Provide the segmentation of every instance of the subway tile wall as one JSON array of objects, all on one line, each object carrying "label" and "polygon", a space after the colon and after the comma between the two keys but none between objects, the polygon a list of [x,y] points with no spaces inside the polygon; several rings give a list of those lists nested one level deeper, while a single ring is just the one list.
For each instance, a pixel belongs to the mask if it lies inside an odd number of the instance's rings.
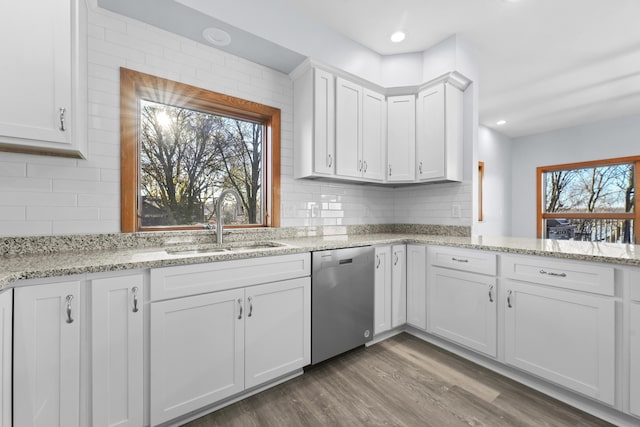
[{"label": "subway tile wall", "polygon": [[[104,10],[90,8],[88,14],[88,160],[80,160],[9,153],[0,153],[0,236],[11,236],[118,232],[120,228],[119,171],[119,67],[124,67],[270,105],[282,109],[282,144],[281,209],[283,226],[301,226],[406,223],[470,225],[470,203],[465,203],[463,199],[470,196],[470,185],[448,184],[442,187],[432,185],[398,189],[391,188],[293,179],[293,104],[292,83],[288,76],[216,49]],[[461,201],[463,218],[451,221],[450,210],[451,200]]]}]

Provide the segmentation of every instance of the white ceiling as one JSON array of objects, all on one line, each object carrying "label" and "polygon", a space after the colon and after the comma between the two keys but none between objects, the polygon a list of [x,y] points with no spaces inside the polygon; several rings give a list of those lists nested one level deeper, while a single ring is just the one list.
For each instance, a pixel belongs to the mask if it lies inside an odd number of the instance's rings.
[{"label": "white ceiling", "polygon": [[[640,0],[321,0],[176,0],[181,4],[274,44],[295,59],[295,54],[307,55],[300,43],[311,35],[316,43],[354,43],[381,56],[423,51],[456,33],[475,49],[480,74],[480,123],[513,137],[573,126],[623,115],[640,114]],[[98,0],[103,8],[121,2],[119,13],[127,14],[127,5],[135,2],[119,0]],[[404,42],[396,44],[389,41],[390,34],[399,28],[408,35]],[[172,23],[170,30],[177,32],[175,10],[165,18]],[[157,6],[172,1],[156,1],[156,15],[161,14]],[[508,121],[503,127],[494,125],[500,118]]]}]

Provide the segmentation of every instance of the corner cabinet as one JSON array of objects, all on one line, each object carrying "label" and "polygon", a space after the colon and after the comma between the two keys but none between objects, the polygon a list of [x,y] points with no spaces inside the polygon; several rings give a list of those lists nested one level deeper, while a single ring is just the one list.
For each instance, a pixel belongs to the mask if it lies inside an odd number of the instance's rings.
[{"label": "corner cabinet", "polygon": [[447,80],[426,88],[418,94],[416,110],[416,155],[415,159],[416,179],[423,182],[436,181],[463,181],[463,92],[469,82],[457,80]]},{"label": "corner cabinet", "polygon": [[392,246],[375,247],[375,276],[374,309],[374,336],[405,324],[407,317],[406,245],[394,245]]},{"label": "corner cabinet", "polygon": [[13,421],[14,425],[23,427],[45,425],[50,426],[71,427],[80,425],[80,324],[83,320],[80,316],[80,281],[70,281],[61,283],[27,286],[14,289],[14,316]]},{"label": "corner cabinet", "polygon": [[404,95],[402,96],[389,96],[387,102],[387,163],[386,178],[387,182],[413,182],[415,179],[414,165],[415,159],[415,127],[416,119],[415,102],[416,98],[415,95]]},{"label": "corner cabinet", "polygon": [[332,177],[335,173],[335,78],[331,73],[315,68],[309,68],[294,81],[294,136],[296,144],[295,151],[294,174],[295,178],[316,177]]},{"label": "corner cabinet", "polygon": [[[84,158],[86,154],[87,131],[86,106],[87,101],[86,8],[84,0],[39,0],[34,2],[3,2],[0,8],[0,39],[5,40],[0,49],[3,60],[0,82],[0,91],[4,100],[0,105],[0,150]],[[20,40],[12,44],[8,40]]]}]

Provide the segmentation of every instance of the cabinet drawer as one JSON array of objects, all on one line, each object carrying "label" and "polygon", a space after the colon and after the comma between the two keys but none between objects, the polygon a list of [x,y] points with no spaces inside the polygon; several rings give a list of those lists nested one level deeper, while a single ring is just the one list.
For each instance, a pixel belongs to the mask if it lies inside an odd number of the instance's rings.
[{"label": "cabinet drawer", "polygon": [[455,269],[458,270],[490,275],[495,275],[497,268],[496,255],[484,251],[455,248],[441,247],[429,247],[429,263],[432,265]]},{"label": "cabinet drawer", "polygon": [[150,275],[150,301],[155,301],[229,289],[301,277],[310,276],[310,253],[255,258],[171,267],[152,269]]},{"label": "cabinet drawer", "polygon": [[549,260],[541,257],[528,257],[502,256],[501,261],[501,273],[503,277],[558,287],[612,296],[614,295],[614,268],[578,262]]}]

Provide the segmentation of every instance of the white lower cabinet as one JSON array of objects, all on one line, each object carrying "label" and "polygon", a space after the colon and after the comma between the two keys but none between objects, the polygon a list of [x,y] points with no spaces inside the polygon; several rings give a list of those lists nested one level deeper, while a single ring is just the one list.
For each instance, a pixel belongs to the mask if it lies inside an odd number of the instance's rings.
[{"label": "white lower cabinet", "polygon": [[428,332],[435,334],[482,353],[493,357],[497,357],[497,314],[496,291],[496,278],[492,276],[487,276],[443,268],[431,265],[427,287],[427,310],[429,318],[429,327]]},{"label": "white lower cabinet", "polygon": [[301,368],[310,362],[310,277],[284,281],[151,303],[151,396],[151,425],[157,425],[209,405],[247,389]]},{"label": "white lower cabinet", "polygon": [[12,351],[13,311],[13,290],[10,289],[0,293],[0,378],[0,427],[10,427],[12,422]]},{"label": "white lower cabinet", "polygon": [[[640,302],[633,302],[629,304],[630,310],[630,378],[630,412],[637,416],[640,416]],[[637,283],[633,286],[639,286],[640,283]]]},{"label": "white lower cabinet", "polygon": [[80,281],[70,281],[60,283],[19,287],[14,290],[14,314],[13,419],[13,425],[22,427],[35,426],[50,426],[71,427],[79,425],[80,396],[80,312]]},{"label": "white lower cabinet", "polygon": [[563,290],[506,280],[504,288],[505,332],[505,360],[509,364],[545,379],[613,406],[615,394],[615,303],[613,298]]},{"label": "white lower cabinet", "polygon": [[406,245],[392,245],[392,274],[391,297],[391,327],[394,328],[407,323],[407,300],[406,259]]},{"label": "white lower cabinet", "polygon": [[374,336],[391,329],[391,284],[392,280],[391,265],[391,246],[375,247],[375,264],[374,287]]},{"label": "white lower cabinet", "polygon": [[111,426],[130,427],[142,426],[144,409],[143,402],[143,375],[144,371],[143,348],[144,339],[143,334],[143,274],[95,279],[91,281],[91,315],[92,407],[93,427]]},{"label": "white lower cabinet", "polygon": [[407,323],[419,329],[426,330],[427,326],[426,307],[426,247],[422,245],[414,245],[408,244],[406,248],[407,276]]},{"label": "white lower cabinet", "polygon": [[150,391],[151,409],[151,425],[156,425],[201,408],[244,390],[244,312],[244,288],[169,300],[150,304],[151,325],[150,336],[150,361],[151,383]]}]

